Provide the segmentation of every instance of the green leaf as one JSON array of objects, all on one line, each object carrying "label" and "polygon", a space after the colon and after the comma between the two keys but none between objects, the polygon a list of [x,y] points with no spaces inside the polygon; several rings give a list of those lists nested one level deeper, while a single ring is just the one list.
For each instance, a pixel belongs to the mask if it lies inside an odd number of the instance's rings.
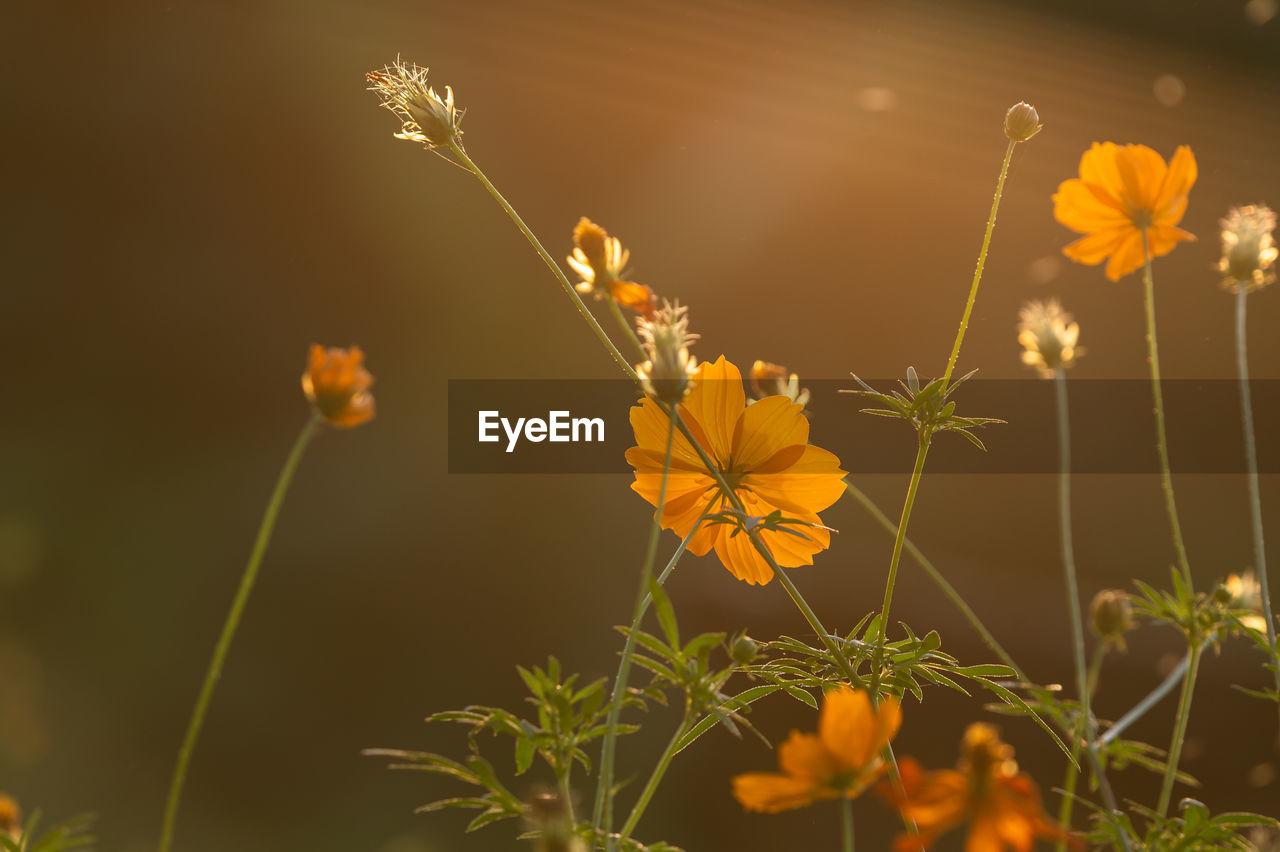
[{"label": "green leaf", "polygon": [[653,601],[654,609],[669,646],[674,649],[679,649],[679,641],[678,630],[674,610],[668,597],[662,587],[651,574],[648,579],[649,591]]}]

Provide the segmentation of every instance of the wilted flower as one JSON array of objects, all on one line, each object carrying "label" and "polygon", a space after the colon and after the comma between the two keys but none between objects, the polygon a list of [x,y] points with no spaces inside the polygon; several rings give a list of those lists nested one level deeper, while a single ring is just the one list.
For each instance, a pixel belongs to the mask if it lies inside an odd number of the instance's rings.
[{"label": "wilted flower", "polygon": [[782,773],[747,773],[733,778],[733,794],[746,810],[771,813],[802,807],[823,799],[856,798],[887,769],[880,756],[902,724],[899,702],[892,697],[883,697],[878,706],[873,707],[867,692],[843,686],[825,694],[817,735],[792,731],[788,740],[778,748],[778,758]]},{"label": "wilted flower", "polygon": [[1248,205],[1241,207],[1233,207],[1226,218],[1220,220],[1223,258],[1219,262],[1219,270],[1227,274],[1221,285],[1233,293],[1243,287],[1247,291],[1253,291],[1275,281],[1276,275],[1273,269],[1278,253],[1272,235],[1277,223],[1276,214],[1265,205]]},{"label": "wilted flower", "polygon": [[1038,300],[1029,302],[1021,309],[1018,327],[1018,341],[1024,348],[1022,362],[1037,369],[1042,376],[1049,378],[1054,376],[1058,368],[1068,368],[1073,366],[1075,358],[1084,351],[1077,348],[1079,329],[1071,314],[1064,311],[1056,299],[1046,303]]},{"label": "wilted flower", "polygon": [[1242,574],[1230,574],[1221,586],[1221,595],[1227,608],[1237,612],[1240,622],[1247,628],[1265,633],[1267,626],[1262,597],[1260,584],[1253,572],[1247,571]]},{"label": "wilted flower", "polygon": [[639,335],[649,359],[635,368],[645,392],[668,405],[673,405],[682,402],[691,390],[693,378],[697,372],[696,360],[689,354],[688,345],[697,340],[699,335],[688,332],[687,307],[663,301],[665,306],[648,318],[640,317],[637,322]]},{"label": "wilted flower", "polygon": [[1179,241],[1194,240],[1195,236],[1177,227],[1185,211],[1189,192],[1197,177],[1196,161],[1189,147],[1180,145],[1168,165],[1158,153],[1143,145],[1106,143],[1095,143],[1081,158],[1079,178],[1062,182],[1053,198],[1055,218],[1063,225],[1086,236],[1063,248],[1064,255],[1078,262],[1094,266],[1107,259],[1106,275],[1113,282],[1144,265],[1144,241],[1150,258],[1169,254]]},{"label": "wilted flower", "polygon": [[751,370],[752,389],[755,399],[749,400],[749,404],[769,396],[778,395],[785,396],[794,403],[805,407],[810,398],[809,390],[799,388],[799,376],[795,373],[788,373],[785,367],[756,359]]},{"label": "wilted flower", "polygon": [[348,349],[326,348],[314,343],[310,351],[308,366],[301,379],[303,390],[316,412],[330,424],[343,428],[355,427],[371,420],[375,415],[375,400],[368,390],[375,379],[363,366],[364,354],[358,345]]},{"label": "wilted flower", "polygon": [[16,801],[6,794],[0,793],[0,836],[16,841],[21,827],[21,811]]},{"label": "wilted flower", "polygon": [[402,129],[395,138],[421,142],[430,149],[449,145],[450,140],[459,143],[462,133],[460,122],[465,111],[455,108],[452,87],[445,86],[445,97],[441,98],[427,82],[427,69],[411,63],[405,64],[398,60],[380,71],[367,72],[366,78],[370,84],[369,90],[379,95],[382,105],[402,121]]},{"label": "wilted flower", "polygon": [[967,820],[971,824],[965,852],[1003,852],[1007,849],[1030,852],[1037,837],[1060,840],[1069,836],[1046,816],[1036,785],[1028,775],[1019,771],[1011,746],[1002,742],[995,728],[989,724],[976,723],[969,726],[964,735],[962,756],[955,770],[946,769],[925,772],[913,758],[899,759],[902,792],[894,784],[882,783],[877,791],[896,805],[904,816],[914,820],[919,830],[918,836],[899,835],[895,847],[899,851],[927,849],[941,835]]},{"label": "wilted flower", "polygon": [[1018,142],[1026,142],[1039,132],[1042,128],[1037,111],[1033,106],[1024,102],[1020,102],[1009,109],[1004,120],[1004,132],[1011,141]]},{"label": "wilted flower", "polygon": [[583,216],[573,231],[575,249],[567,261],[583,280],[575,288],[582,294],[595,293],[597,298],[612,297],[619,305],[636,310],[643,315],[651,313],[657,305],[654,293],[649,287],[624,280],[625,268],[630,256],[616,237],[610,237],[606,231]]},{"label": "wilted flower", "polygon": [[1106,589],[1099,591],[1093,599],[1091,606],[1091,628],[1098,637],[1122,650],[1125,648],[1124,634],[1134,627],[1130,596],[1122,590]]},{"label": "wilted flower", "polygon": [[[761,518],[777,512],[802,523],[790,529],[764,528],[757,533],[781,567],[811,565],[815,554],[829,547],[830,536],[817,514],[835,502],[846,489],[837,456],[808,443],[809,425],[799,406],[778,395],[747,407],[740,370],[722,357],[715,362],[703,362],[694,379],[694,387],[678,410],[685,424],[744,507],[746,515]],[[660,507],[661,526],[683,537],[689,534],[702,516],[730,511],[734,507],[705,466],[695,447],[679,432],[675,433],[665,504]],[[669,417],[655,401],[645,396],[629,415],[638,445],[628,450],[625,457],[637,472],[632,488],[651,504],[658,506],[669,427]],[[714,548],[723,565],[738,579],[760,585],[772,580],[773,570],[740,527],[724,523],[703,523],[689,540],[688,551],[701,556]]]}]

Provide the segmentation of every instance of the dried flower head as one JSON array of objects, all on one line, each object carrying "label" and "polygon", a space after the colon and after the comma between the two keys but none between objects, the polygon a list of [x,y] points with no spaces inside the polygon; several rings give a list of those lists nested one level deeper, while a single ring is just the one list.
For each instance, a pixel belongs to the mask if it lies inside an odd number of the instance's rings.
[{"label": "dried flower head", "polygon": [[753,365],[751,372],[752,389],[755,397],[748,404],[767,397],[777,395],[785,396],[793,403],[805,406],[810,398],[809,390],[799,387],[799,376],[795,373],[788,373],[785,367],[757,359]]},{"label": "dried flower head", "polygon": [[802,807],[823,799],[856,798],[888,768],[880,758],[885,746],[894,738],[901,724],[901,711],[898,701],[890,696],[883,697],[877,706],[873,706],[867,692],[842,686],[824,696],[817,735],[794,731],[777,750],[781,773],[747,773],[733,778],[733,793],[746,810],[771,813]]},{"label": "dried flower head", "polygon": [[374,398],[368,390],[375,379],[363,365],[364,354],[358,345],[349,349],[327,348],[314,343],[310,351],[308,366],[301,379],[303,391],[317,414],[330,424],[343,428],[355,427],[371,420],[375,415]]},{"label": "dried flower head", "polygon": [[1125,649],[1124,634],[1134,627],[1130,596],[1122,590],[1105,589],[1098,592],[1093,599],[1091,606],[1091,626],[1094,633],[1100,638],[1121,650]]},{"label": "dried flower head", "polygon": [[674,405],[683,401],[692,389],[693,379],[698,369],[696,361],[689,353],[688,346],[697,340],[699,335],[688,332],[687,307],[664,301],[663,307],[650,316],[637,318],[638,332],[648,357],[647,361],[637,366],[637,373],[640,377],[645,392],[668,405]]},{"label": "dried flower head", "polygon": [[427,69],[411,63],[402,63],[398,58],[395,63],[379,71],[368,72],[366,78],[370,85],[368,89],[381,97],[381,105],[391,111],[402,123],[402,129],[396,138],[420,142],[430,149],[446,146],[452,141],[460,145],[462,133],[460,122],[465,111],[455,108],[452,87],[445,86],[445,97],[441,98],[427,82]]},{"label": "dried flower head", "polygon": [[1079,329],[1071,314],[1064,311],[1057,299],[1044,302],[1037,300],[1026,303],[1020,312],[1018,327],[1018,341],[1024,348],[1022,362],[1037,369],[1042,376],[1052,378],[1058,369],[1072,367],[1077,356],[1083,353],[1083,349],[1077,347]]},{"label": "dried flower head", "polygon": [[532,796],[526,807],[526,818],[537,835],[534,845],[535,852],[586,852],[586,845],[576,836],[571,807],[560,791],[548,789],[538,789]]},{"label": "dried flower head", "polygon": [[1250,629],[1263,633],[1266,629],[1266,621],[1260,584],[1253,572],[1247,571],[1242,574],[1230,574],[1223,583],[1219,593],[1227,609],[1235,611],[1241,624]]},{"label": "dried flower head", "polygon": [[575,286],[578,292],[585,294],[594,293],[597,298],[611,297],[620,305],[637,311],[643,315],[649,315],[656,307],[656,299],[650,287],[624,280],[625,268],[630,256],[616,237],[612,237],[602,228],[583,216],[572,233],[575,247],[567,262],[583,280]]},{"label": "dried flower head", "polygon": [[1011,141],[1018,142],[1026,142],[1038,133],[1042,128],[1037,111],[1033,106],[1024,102],[1020,102],[1009,109],[1004,120],[1004,132]]},{"label": "dried flower head", "polygon": [[8,795],[0,793],[0,837],[16,840],[21,827],[21,811],[16,801]]},{"label": "dried flower head", "polygon": [[1220,220],[1223,258],[1219,262],[1219,270],[1226,273],[1221,285],[1233,293],[1242,287],[1247,291],[1257,290],[1277,280],[1273,269],[1278,253],[1272,235],[1277,223],[1276,214],[1265,205],[1247,205],[1242,207],[1233,207],[1226,218]]},{"label": "dried flower head", "polygon": [[1188,195],[1199,173],[1191,148],[1180,145],[1167,165],[1158,153],[1144,145],[1095,143],[1081,158],[1078,178],[1062,182],[1053,198],[1055,218],[1063,225],[1085,236],[1064,247],[1063,254],[1077,262],[1094,265],[1107,261],[1106,274],[1112,282],[1144,266],[1147,257],[1154,258],[1169,254],[1180,241],[1194,240],[1195,236],[1178,227],[1188,204]]}]

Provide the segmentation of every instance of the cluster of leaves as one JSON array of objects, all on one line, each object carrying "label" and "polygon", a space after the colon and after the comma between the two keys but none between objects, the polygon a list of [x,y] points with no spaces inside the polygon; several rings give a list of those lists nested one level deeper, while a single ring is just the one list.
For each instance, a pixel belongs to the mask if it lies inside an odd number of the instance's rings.
[{"label": "cluster of leaves", "polygon": [[1163,852],[1189,852],[1206,849],[1230,849],[1249,850],[1258,848],[1240,833],[1250,829],[1266,832],[1280,831],[1280,822],[1268,817],[1244,812],[1231,812],[1212,817],[1205,805],[1195,799],[1182,799],[1179,808],[1180,816],[1166,817],[1131,801],[1130,808],[1146,822],[1146,832],[1139,833],[1128,814],[1121,812],[1112,813],[1095,807],[1095,826],[1088,839],[1092,842],[1118,848],[1128,840],[1128,847]]},{"label": "cluster of leaves", "polygon": [[1006,422],[995,418],[977,417],[961,417],[955,413],[957,403],[949,398],[962,384],[974,375],[975,370],[948,384],[941,378],[934,379],[922,387],[914,367],[908,367],[906,382],[898,381],[902,391],[894,390],[887,394],[876,391],[856,375],[852,376],[863,389],[845,391],[871,398],[886,407],[861,409],[863,413],[905,420],[916,430],[922,442],[931,438],[933,434],[945,431],[957,432],[985,452],[985,445],[971,430],[978,427]]},{"label": "cluster of leaves", "polygon": [[[428,717],[427,722],[454,722],[468,727],[470,753],[464,763],[434,753],[388,749],[369,749],[364,754],[394,758],[391,768],[419,770],[450,777],[480,789],[475,795],[442,799],[417,808],[418,813],[453,808],[476,809],[481,811],[466,828],[468,832],[501,820],[526,815],[526,804],[501,782],[492,764],[480,754],[479,737],[484,732],[511,739],[516,776],[525,774],[538,756],[552,772],[558,789],[568,793],[574,763],[590,772],[591,763],[583,746],[605,735],[606,695],[604,678],[579,688],[577,673],[564,677],[558,659],[550,657],[546,669],[516,667],[531,695],[526,700],[535,708],[534,719],[523,718],[503,708],[473,705],[462,710],[441,712]],[[618,725],[618,733],[630,733],[637,728],[633,725]],[[640,703],[635,697],[628,699],[631,704]]]},{"label": "cluster of leaves", "polygon": [[37,836],[36,832],[42,816],[41,812],[37,810],[32,813],[23,826],[16,840],[0,833],[0,849],[4,852],[63,852],[74,849],[90,851],[96,839],[88,833],[94,820],[93,815],[81,815],[66,821]]}]

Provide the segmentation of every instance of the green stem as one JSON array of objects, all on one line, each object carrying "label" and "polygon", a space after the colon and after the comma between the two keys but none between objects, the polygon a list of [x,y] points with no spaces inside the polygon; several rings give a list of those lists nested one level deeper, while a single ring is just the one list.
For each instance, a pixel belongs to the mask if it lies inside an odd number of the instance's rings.
[{"label": "green stem", "polygon": [[1235,319],[1236,357],[1241,401],[1251,522],[1256,570],[1258,575],[1265,619],[1268,644],[1276,667],[1274,673],[1278,692],[1280,692],[1280,657],[1277,653],[1277,639],[1265,556],[1259,479],[1247,353],[1247,288],[1240,283],[1237,293]]},{"label": "green stem", "polygon": [[915,501],[931,439],[928,431],[921,431],[918,436],[918,449],[912,474],[896,532],[880,615],[880,645],[876,655],[876,664],[872,673],[873,683],[878,685],[880,679],[884,645],[887,640],[890,610],[901,556],[905,540],[906,531]]},{"label": "green stem", "polygon": [[239,587],[225,621],[185,734],[169,789],[158,852],[167,852],[171,847],[178,809],[187,772],[207,711],[240,620],[254,585],[279,512],[296,469],[320,422],[314,415],[304,426],[292,447],[269,500],[250,555],[241,578]]},{"label": "green stem", "polygon": [[637,594],[631,629],[626,638],[607,716],[607,729],[602,748],[601,769],[593,815],[593,826],[601,830],[607,838],[611,829],[612,815],[612,793],[617,727],[626,692],[626,686],[635,646],[635,636],[649,598],[649,585],[661,530],[675,431],[675,421],[670,417],[657,507],[651,528]]},{"label": "green stem", "polygon": [[843,852],[854,852],[855,848],[854,833],[854,826],[852,804],[852,800],[847,795],[841,797],[842,804]]},{"label": "green stem", "polygon": [[685,712],[675,732],[662,753],[646,784],[620,832],[618,839],[619,845],[629,837],[646,809],[676,754],[678,744],[688,730],[690,710],[687,700]]},{"label": "green stem", "polygon": [[1185,675],[1172,737],[1158,805],[1155,812],[1162,817],[1167,814],[1170,803],[1178,765],[1187,730],[1196,679],[1203,646],[1193,642],[1191,644],[1187,671]]},{"label": "green stem", "polygon": [[944,390],[950,382],[977,295],[987,256],[999,206],[1011,159],[1016,142],[1011,140],[1006,149],[994,197],[967,302],[944,376],[943,386]]},{"label": "green stem", "polygon": [[590,327],[602,345],[608,349],[615,361],[631,379],[639,381],[634,369],[613,343],[562,271],[532,231],[514,209],[456,141],[450,139],[449,148],[476,177],[522,232],[557,279],[566,293],[572,300],[579,313]]},{"label": "green stem", "polygon": [[628,322],[616,300],[608,297],[607,301],[612,315],[631,343],[634,349],[641,359],[647,359],[648,355],[632,324]]},{"label": "green stem", "polygon": [[[1185,673],[1189,669],[1191,654],[1187,653],[1153,690],[1111,726],[1098,739],[1099,745],[1105,745],[1116,739],[1131,725],[1157,704],[1181,682]],[[1207,639],[1199,645],[1202,652],[1212,640]]]},{"label": "green stem", "polygon": [[1169,517],[1178,564],[1188,589],[1193,589],[1192,579],[1179,521],[1174,493],[1168,453],[1156,331],[1156,321],[1154,303],[1154,289],[1150,255],[1144,230],[1143,248],[1144,252],[1144,298],[1149,362],[1155,408],[1155,416],[1157,435],[1157,446],[1161,468],[1161,479],[1167,513]]},{"label": "green stem", "polygon": [[[989,648],[1006,665],[1011,668],[1019,679],[1025,682],[1030,680],[1013,658],[999,643],[964,599],[935,566],[909,538],[904,536],[903,540],[905,549],[921,567],[947,598],[960,612]],[[846,478],[846,493],[854,499],[891,535],[896,535],[898,527],[866,494]]]}]

